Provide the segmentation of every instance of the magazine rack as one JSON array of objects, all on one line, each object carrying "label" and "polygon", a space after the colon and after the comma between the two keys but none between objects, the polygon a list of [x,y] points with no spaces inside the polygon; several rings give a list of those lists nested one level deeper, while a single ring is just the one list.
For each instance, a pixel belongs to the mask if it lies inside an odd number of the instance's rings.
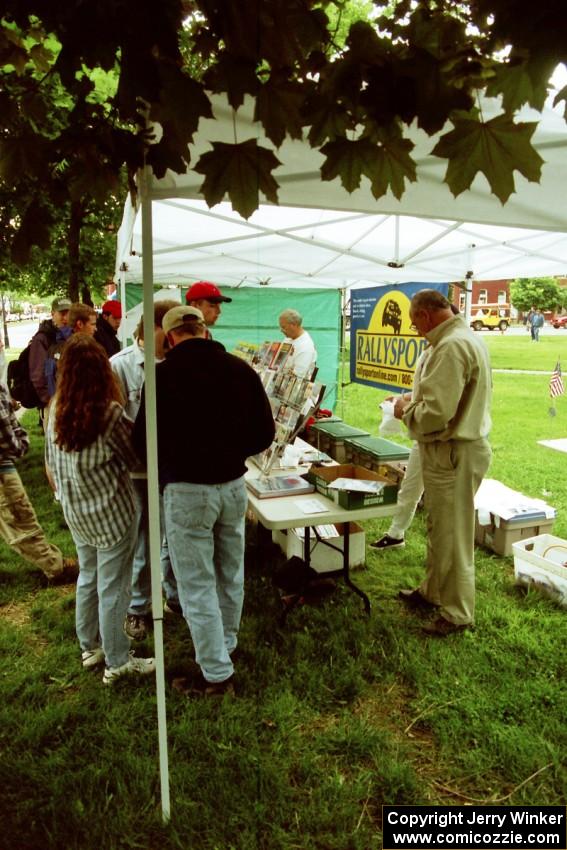
[{"label": "magazine rack", "polygon": [[304,426],[308,418],[318,409],[326,389],[322,384],[296,374],[286,365],[293,345],[285,342],[265,342],[260,347],[256,355],[252,360],[252,365],[258,373],[270,402],[276,426],[275,439],[269,448],[253,458],[263,475],[267,476],[277,460],[281,459],[286,446],[291,443]]}]

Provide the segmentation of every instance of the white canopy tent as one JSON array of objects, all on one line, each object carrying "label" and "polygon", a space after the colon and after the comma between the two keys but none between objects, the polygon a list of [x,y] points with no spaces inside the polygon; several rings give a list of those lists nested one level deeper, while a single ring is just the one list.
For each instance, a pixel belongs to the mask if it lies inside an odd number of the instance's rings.
[{"label": "white canopy tent", "polygon": [[[386,214],[350,213],[264,205],[247,221],[242,219],[224,202],[210,211],[203,200],[171,199],[153,202],[154,237],[153,246],[154,279],[156,283],[188,283],[205,278],[229,287],[245,285],[295,286],[346,288],[409,281],[444,281],[463,280],[469,270],[476,280],[567,274],[567,235],[561,232],[478,224]],[[133,231],[132,248],[135,253],[127,258],[126,281],[142,281],[141,236],[138,219]]]},{"label": "white canopy tent", "polygon": [[[232,211],[229,203],[222,203],[209,210],[199,191],[203,178],[194,172],[178,175],[169,171],[162,180],[151,180],[150,196],[153,208],[153,272],[156,282],[189,282],[206,277],[224,286],[251,285],[346,287],[413,280],[438,281],[462,280],[471,270],[476,280],[567,274],[567,209],[564,201],[567,184],[567,125],[559,112],[547,108],[542,115],[526,108],[517,119],[524,121],[541,119],[533,141],[544,162],[540,184],[530,183],[515,172],[516,191],[504,206],[491,192],[484,175],[477,175],[470,190],[455,199],[443,179],[447,163],[429,153],[437,141],[416,128],[412,133],[418,180],[410,185],[399,202],[390,193],[376,202],[364,177],[359,189],[349,195],[337,180],[322,183],[319,170],[324,158],[302,141],[286,141],[275,153],[283,164],[274,173],[279,183],[279,207],[264,204],[246,221]],[[247,102],[236,114],[218,98],[212,98],[217,121],[203,119],[191,151],[193,163],[209,148],[209,142],[257,139],[262,146],[273,147],[252,119],[252,105]],[[141,224],[128,200],[117,253],[117,270],[127,268],[125,280],[142,280]],[[500,111],[495,100],[483,104],[485,119]]]},{"label": "white canopy tent", "polygon": [[[321,155],[300,141],[286,141],[276,153],[283,165],[276,170],[281,208],[262,206],[247,223],[222,205],[209,212],[200,195],[201,176],[193,172],[180,175],[170,173],[156,181],[146,169],[139,179],[141,218],[128,199],[118,237],[117,268],[121,282],[144,279],[144,326],[153,327],[153,284],[209,278],[222,286],[258,284],[347,287],[409,280],[457,281],[472,272],[476,280],[567,273],[567,127],[561,115],[548,109],[543,115],[533,143],[545,162],[540,184],[530,183],[516,173],[516,191],[504,207],[490,192],[486,179],[478,174],[469,190],[455,200],[443,180],[446,164],[429,153],[437,142],[417,129],[412,133],[418,178],[398,201],[390,193],[376,202],[366,181],[350,196],[337,181],[323,183],[320,178]],[[146,335],[146,385],[147,457],[153,604],[155,632],[162,811],[167,820],[170,812],[165,705],[162,608],[159,551],[160,542],[155,403],[154,335]],[[256,138],[262,146],[273,147],[252,119],[252,103],[246,102],[236,115],[222,99],[213,97],[214,120],[202,120],[190,153],[194,163],[213,141],[233,142]],[[482,103],[485,119],[500,112],[497,102]],[[541,115],[525,110],[517,120],[537,120]]]}]

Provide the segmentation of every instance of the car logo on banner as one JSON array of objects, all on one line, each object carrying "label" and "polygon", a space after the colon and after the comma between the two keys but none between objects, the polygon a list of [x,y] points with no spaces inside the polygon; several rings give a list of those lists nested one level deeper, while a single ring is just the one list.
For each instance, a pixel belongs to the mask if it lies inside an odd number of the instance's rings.
[{"label": "car logo on banner", "polygon": [[409,311],[411,296],[421,289],[432,288],[442,291],[446,295],[448,291],[448,284],[436,285],[413,283],[392,287],[380,287],[351,291],[351,381],[395,391],[411,390],[416,364],[427,343],[411,326]]}]

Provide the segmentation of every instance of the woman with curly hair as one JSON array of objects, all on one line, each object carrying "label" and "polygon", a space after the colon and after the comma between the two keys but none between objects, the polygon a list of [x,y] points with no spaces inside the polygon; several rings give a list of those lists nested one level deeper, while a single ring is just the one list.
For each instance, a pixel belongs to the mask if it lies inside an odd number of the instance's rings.
[{"label": "woman with curly hair", "polygon": [[124,415],[121,392],[104,350],[89,334],[76,333],[65,345],[58,368],[57,391],[50,410],[46,441],[47,459],[61,503],[64,515],[76,546],[79,564],[76,598],[76,630],[82,653],[82,665],[88,669],[106,661],[103,683],[108,684],[123,675],[131,673],[146,674],[155,671],[155,659],[138,658],[129,652],[129,641],[122,628],[129,602],[135,537],[135,514],[133,490],[128,470],[138,462],[130,441],[130,425]]}]

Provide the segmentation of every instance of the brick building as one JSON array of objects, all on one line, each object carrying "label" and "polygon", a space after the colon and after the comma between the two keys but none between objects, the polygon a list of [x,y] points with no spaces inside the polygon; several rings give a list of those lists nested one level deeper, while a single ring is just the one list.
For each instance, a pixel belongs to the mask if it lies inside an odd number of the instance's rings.
[{"label": "brick building", "polygon": [[[472,317],[479,309],[488,308],[494,308],[498,310],[499,315],[504,316],[512,320],[522,318],[522,314],[510,304],[510,286],[511,280],[503,279],[504,280],[481,281],[472,281],[472,296],[471,313]],[[455,286],[453,290],[453,302],[461,312],[464,311],[465,299],[465,290]],[[557,282],[561,288],[567,289],[567,278],[557,277]],[[550,310],[544,313],[546,320],[553,318],[553,314]]]}]

